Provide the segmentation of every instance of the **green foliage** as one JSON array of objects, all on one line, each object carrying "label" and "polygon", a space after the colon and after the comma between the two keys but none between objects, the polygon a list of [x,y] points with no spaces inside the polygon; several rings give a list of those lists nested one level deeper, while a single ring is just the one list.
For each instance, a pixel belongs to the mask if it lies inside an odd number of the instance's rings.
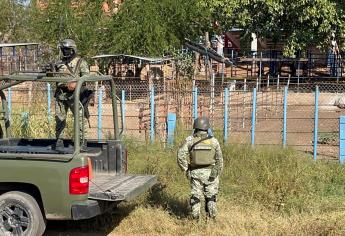
[{"label": "green foliage", "polygon": [[246,34],[257,33],[259,37],[266,37],[271,38],[276,42],[286,38],[285,55],[293,55],[296,50],[300,50],[306,49],[310,46],[316,46],[323,47],[327,46],[331,32],[336,31],[338,36],[344,36],[343,30],[344,22],[340,5],[342,1],[322,0],[306,0],[302,1],[298,0],[287,1],[275,0],[266,1],[262,0],[248,1],[250,0],[234,0],[230,1],[218,0],[212,1],[204,1],[204,4],[209,4],[214,10],[218,12],[215,17],[227,28],[236,27],[244,28]]},{"label": "green foliage", "polygon": [[111,51],[123,53],[143,55],[160,56],[167,52],[180,47],[186,37],[194,38],[201,34],[201,30],[204,25],[207,18],[207,14],[196,7],[196,0],[189,1],[177,0],[160,0],[162,1],[148,0],[144,1],[138,0],[133,0],[129,1],[125,1],[120,10],[109,22],[109,28],[107,37],[108,43],[106,47]]},{"label": "green foliage", "polygon": [[223,181],[229,184],[223,189],[225,195],[229,195],[242,204],[246,204],[251,201],[260,203],[268,209],[280,212],[328,212],[344,207],[344,189],[341,184],[345,179],[343,173],[344,167],[336,163],[332,164],[319,162],[315,163],[310,159],[290,149],[285,150],[276,148],[263,149],[254,150],[250,148],[234,147],[224,149],[224,155],[226,157],[226,167],[224,172]]},{"label": "green foliage", "polygon": [[179,0],[165,0],[161,1],[147,0],[143,2],[138,0],[126,1],[121,6],[118,13],[109,15],[102,12],[101,4],[105,1],[99,0],[93,1],[51,0],[47,0],[47,8],[42,9],[36,8],[36,1],[32,1],[30,6],[31,12],[31,24],[34,29],[32,38],[46,43],[54,48],[57,42],[65,38],[72,38],[76,40],[79,49],[81,53],[87,56],[91,56],[102,53],[121,53],[154,56],[161,56],[175,48],[179,48],[183,43],[185,37],[193,38],[201,34],[207,18],[207,14],[195,6],[196,0],[190,2]]},{"label": "green foliage", "polygon": [[336,133],[319,133],[318,136],[318,143],[323,144],[333,144],[337,145],[339,142],[338,138],[338,134]]},{"label": "green foliage", "polygon": [[[221,178],[220,201],[231,201],[243,206],[260,205],[272,212],[283,214],[288,214],[305,212],[310,213],[323,213],[332,212],[345,207],[345,190],[343,186],[345,179],[344,173],[345,167],[336,163],[314,162],[311,158],[291,149],[267,148],[252,149],[251,147],[229,145],[222,147],[225,165]],[[186,213],[173,206],[177,205],[181,207],[188,201],[189,193],[189,185],[185,176],[178,167],[176,161],[176,149],[166,149],[160,144],[144,146],[140,143],[128,140],[127,145],[129,152],[129,164],[130,172],[136,173],[155,174],[159,179],[159,184],[155,190],[154,195],[149,197],[149,204],[162,206],[173,213],[182,216]]]},{"label": "green foliage", "polygon": [[[12,137],[21,138],[44,138],[53,137],[54,135],[55,124],[53,120],[49,121],[46,117],[39,114],[35,113],[34,109],[14,109],[14,113],[12,116],[11,129]],[[43,111],[38,111],[41,112]]]},{"label": "green foliage", "polygon": [[168,148],[166,150],[163,145],[159,143],[147,146],[130,139],[126,141],[126,148],[128,149],[129,163],[129,172],[132,173],[153,174],[158,176],[159,184],[154,187],[153,191],[150,195],[147,203],[154,206],[164,207],[166,209],[180,216],[184,216],[187,214],[188,206],[186,205],[189,194],[189,188],[187,180],[177,165],[176,158],[176,150]]},{"label": "green foliage", "polygon": [[[19,138],[55,138],[55,120],[53,116],[48,119],[47,106],[40,101],[33,101],[29,106],[21,107],[13,107],[11,119],[11,131],[12,137]],[[73,117],[70,111],[67,118],[67,125],[64,131],[65,138],[72,138],[74,133],[73,126]]]},{"label": "green foliage", "polygon": [[193,54],[189,52],[175,51],[173,55],[176,64],[176,68],[178,72],[190,79],[191,79],[194,73],[194,65]]},{"label": "green foliage", "polygon": [[[159,56],[172,52],[182,46],[185,38],[196,39],[207,31],[226,31],[235,26],[244,29],[243,39],[250,39],[250,33],[255,32],[261,38],[271,38],[275,42],[286,41],[284,51],[285,55],[292,55],[298,50],[304,50],[311,46],[316,46],[326,49],[329,44],[331,32],[335,32],[340,45],[345,48],[345,5],[343,0],[294,0],[290,1],[274,0],[267,1],[263,0],[233,0],[229,1],[221,0],[193,0],[189,1],[177,0],[163,0],[159,1],[149,0],[134,0],[126,1],[121,5],[117,14],[106,14],[102,12],[102,7],[103,0],[88,1],[62,0],[46,0],[48,8],[37,8],[37,0],[31,0],[29,6],[22,5],[19,0],[0,0],[1,7],[0,14],[4,20],[0,21],[0,39],[7,35],[10,41],[38,41],[55,48],[58,41],[67,38],[76,39],[80,53],[86,56],[91,56],[102,53],[123,53],[150,56]],[[221,28],[215,28],[211,25],[216,21],[220,21]]]},{"label": "green foliage", "polygon": [[1,18],[0,23],[0,41],[23,41],[28,38],[27,29],[29,26],[29,15],[27,14],[27,10],[22,4],[23,1],[13,0],[0,0],[0,14]]},{"label": "green foliage", "polygon": [[94,56],[97,52],[101,50],[98,43],[99,38],[102,34],[104,26],[104,17],[101,10],[101,3],[104,2],[100,0],[92,1],[80,1],[64,0],[60,1],[54,0],[47,0],[47,8],[39,9],[41,8],[36,7],[36,1],[32,1],[30,6],[31,12],[31,24],[34,29],[33,39],[44,42],[51,46],[52,48],[56,48],[58,42],[66,38],[71,38],[76,41],[80,54],[87,56]]}]

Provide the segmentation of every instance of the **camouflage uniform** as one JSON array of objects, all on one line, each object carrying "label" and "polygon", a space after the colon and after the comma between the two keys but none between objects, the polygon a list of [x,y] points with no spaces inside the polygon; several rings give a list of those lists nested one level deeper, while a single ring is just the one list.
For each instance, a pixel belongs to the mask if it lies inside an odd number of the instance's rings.
[{"label": "camouflage uniform", "polygon": [[[56,116],[55,114],[56,126],[56,139],[60,138],[64,130],[66,125],[67,113],[69,108],[74,114],[73,106],[74,102],[73,95],[74,91],[68,91],[67,84],[63,83],[58,83],[55,95],[56,101],[55,108]],[[61,65],[57,71],[67,73],[72,73],[79,77],[89,74],[89,70],[87,62],[79,57],[75,57],[73,60],[68,63],[69,69],[65,63]],[[80,132],[81,140],[84,138],[82,130],[86,131],[84,126],[81,124],[85,124],[84,119],[84,115],[82,114],[82,110],[80,110],[79,118],[80,120]],[[79,68],[76,68],[79,60],[81,60],[80,63]],[[77,69],[79,71],[74,71]]]},{"label": "camouflage uniform", "polygon": [[202,197],[205,197],[205,209],[208,217],[215,218],[217,212],[216,209],[216,198],[218,193],[219,185],[219,174],[221,173],[223,166],[223,159],[221,149],[219,143],[217,139],[213,137],[202,142],[210,145],[215,151],[214,159],[215,163],[209,166],[191,167],[190,164],[190,154],[189,150],[193,144],[203,138],[207,137],[207,132],[199,130],[194,135],[187,137],[185,141],[178,151],[178,159],[177,157],[178,164],[183,171],[185,171],[187,176],[190,181],[191,187],[191,196],[190,201],[192,217],[198,219],[200,215],[201,201]]}]

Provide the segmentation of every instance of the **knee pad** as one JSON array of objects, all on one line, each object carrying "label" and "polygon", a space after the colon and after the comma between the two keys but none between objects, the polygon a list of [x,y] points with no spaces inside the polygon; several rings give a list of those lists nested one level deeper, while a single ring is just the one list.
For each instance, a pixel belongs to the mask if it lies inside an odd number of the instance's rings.
[{"label": "knee pad", "polygon": [[217,200],[217,196],[215,195],[213,195],[209,198],[205,198],[206,202],[206,204],[209,202],[216,202]]},{"label": "knee pad", "polygon": [[210,213],[213,211],[209,211],[212,209],[209,209],[208,203],[212,202],[216,202],[217,198],[216,200],[216,195],[213,195],[209,198],[206,197],[205,200],[205,210],[207,214],[207,216],[211,217]]},{"label": "knee pad", "polygon": [[200,200],[197,196],[193,195],[192,197],[191,195],[190,202],[191,206],[195,205],[201,202],[200,201]]}]

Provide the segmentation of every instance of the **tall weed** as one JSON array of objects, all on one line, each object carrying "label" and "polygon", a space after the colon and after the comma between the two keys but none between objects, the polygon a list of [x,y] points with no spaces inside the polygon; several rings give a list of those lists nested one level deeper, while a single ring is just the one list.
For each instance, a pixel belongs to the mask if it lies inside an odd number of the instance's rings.
[{"label": "tall weed", "polygon": [[[337,163],[315,162],[307,155],[291,149],[285,149],[272,147],[252,148],[248,146],[224,145],[222,149],[224,158],[224,168],[221,178],[220,194],[221,198],[229,199],[242,205],[259,204],[271,211],[290,214],[294,212],[328,212],[345,207],[345,190],[344,186],[345,178],[345,168]],[[134,142],[127,141],[130,159],[129,163],[130,171],[156,175],[159,177],[160,189],[168,199],[181,199],[181,205],[188,201],[189,191],[189,184],[182,171],[178,168],[176,160],[177,147],[173,148],[165,148],[163,144],[157,143],[147,146]]]},{"label": "tall weed", "polygon": [[[189,184],[181,170],[177,167],[176,158],[177,147],[173,148],[165,148],[163,144],[157,143],[147,146],[132,140],[126,141],[130,157],[129,162],[130,172],[157,174],[159,182],[146,197],[137,202],[137,206],[114,230],[111,235],[142,235],[285,235],[345,235],[344,207],[345,197],[344,180],[345,168],[337,163],[319,162],[314,162],[310,156],[291,149],[285,149],[274,147],[258,148],[254,149],[249,146],[224,145],[222,148],[224,157],[224,168],[221,178],[220,193],[218,203],[219,214],[216,222],[206,223],[204,217],[199,223],[189,219],[188,214]],[[177,139],[183,140],[184,136]]]}]

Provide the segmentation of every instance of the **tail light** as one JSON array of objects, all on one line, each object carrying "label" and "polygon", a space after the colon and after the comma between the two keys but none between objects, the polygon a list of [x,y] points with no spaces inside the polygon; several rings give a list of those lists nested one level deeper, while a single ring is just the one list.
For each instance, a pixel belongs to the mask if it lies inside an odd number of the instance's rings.
[{"label": "tail light", "polygon": [[71,195],[75,195],[88,194],[89,190],[89,167],[87,164],[87,166],[75,168],[70,171],[69,182],[69,192]]}]

